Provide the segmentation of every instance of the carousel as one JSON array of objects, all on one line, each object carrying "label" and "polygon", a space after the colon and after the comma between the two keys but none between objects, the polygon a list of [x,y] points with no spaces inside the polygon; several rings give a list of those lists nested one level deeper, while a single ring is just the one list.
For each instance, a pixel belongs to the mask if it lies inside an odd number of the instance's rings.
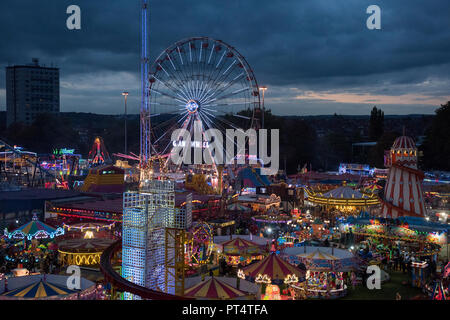
[{"label": "carousel", "polygon": [[77,231],[81,232],[90,231],[94,231],[98,232],[102,230],[110,230],[115,226],[115,222],[111,223],[107,223],[89,222],[84,222],[86,223],[65,224],[64,222],[63,227],[69,231]]},{"label": "carousel", "polygon": [[319,247],[305,246],[285,249],[283,256],[292,264],[297,265],[306,270],[306,281],[302,283],[295,283],[291,285],[294,289],[298,290],[300,296],[305,296],[309,298],[329,298],[329,299],[342,297],[347,294],[347,287],[345,283],[345,273],[356,271],[359,269],[358,260],[350,251],[329,247]]},{"label": "carousel", "polygon": [[73,265],[84,266],[97,265],[100,263],[100,259],[101,255],[105,249],[116,241],[112,239],[71,239],[58,242],[58,246],[59,260],[62,265]]},{"label": "carousel", "polygon": [[[282,300],[293,299],[293,293],[289,294],[284,290],[280,290],[284,287],[289,288],[287,287],[291,284],[300,282],[305,280],[305,272],[297,267],[282,259],[276,253],[270,253],[267,257],[260,261],[238,270],[237,276],[242,279],[259,284],[261,287],[261,291],[265,288],[264,293],[261,297],[261,299],[277,300]],[[284,292],[287,294],[280,294]]]},{"label": "carousel", "polygon": [[60,227],[54,228],[38,220],[36,214],[34,214],[32,220],[28,223],[22,226],[11,232],[5,229],[4,234],[8,239],[17,240],[47,239],[52,239],[56,237],[60,236],[64,234],[64,229]]},{"label": "carousel", "polygon": [[105,231],[110,231],[115,227],[115,222],[111,223],[88,222],[82,222],[84,223],[67,224],[63,223],[63,228],[68,232],[66,233],[70,233],[75,237],[77,237],[80,232],[84,238],[94,238],[99,235],[100,232]]},{"label": "carousel", "polygon": [[54,242],[55,238],[64,235],[64,228],[54,228],[38,220],[38,219],[35,213],[32,219],[33,220],[11,232],[5,229],[4,234],[5,236],[1,245],[4,249],[5,253],[4,257],[6,263],[16,268],[13,271],[14,274],[29,274],[29,270],[26,268],[30,268],[41,259],[54,254],[56,250],[56,246]]},{"label": "carousel", "polygon": [[236,238],[225,242],[221,244],[222,250],[222,256],[224,256],[227,263],[232,265],[236,265],[240,264],[245,266],[255,260],[262,260],[264,257],[266,252],[261,246],[251,241],[244,239]]},{"label": "carousel", "polygon": [[370,207],[380,203],[378,196],[373,193],[363,193],[345,185],[324,193],[318,192],[305,187],[305,191],[308,201],[318,205],[324,206],[329,212],[337,211],[344,214],[352,215]]}]

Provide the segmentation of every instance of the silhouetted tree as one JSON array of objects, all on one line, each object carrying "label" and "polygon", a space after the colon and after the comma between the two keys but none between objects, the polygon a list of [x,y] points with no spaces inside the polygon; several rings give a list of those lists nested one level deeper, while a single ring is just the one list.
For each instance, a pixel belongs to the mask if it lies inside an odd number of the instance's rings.
[{"label": "silhouetted tree", "polygon": [[29,127],[21,124],[14,124],[9,127],[6,132],[6,137],[9,142],[16,145],[19,145],[29,150],[39,153],[52,153],[54,149],[69,147],[79,150],[79,137],[78,132],[73,129],[69,122],[58,115],[48,113],[38,114],[35,120]]},{"label": "silhouetted tree", "polygon": [[378,141],[378,140],[382,135],[384,131],[384,113],[381,109],[377,109],[375,105],[371,112],[369,123],[369,137],[371,141]]},{"label": "silhouetted tree", "polygon": [[436,115],[433,120],[431,125],[426,132],[426,137],[423,146],[423,164],[427,169],[446,170],[450,170],[450,100],[435,111]]},{"label": "silhouetted tree", "polygon": [[398,134],[393,132],[386,132],[381,136],[377,142],[376,146],[372,147],[369,152],[368,159],[368,164],[375,167],[380,168],[384,168],[384,154],[385,150],[390,150],[390,149]]}]

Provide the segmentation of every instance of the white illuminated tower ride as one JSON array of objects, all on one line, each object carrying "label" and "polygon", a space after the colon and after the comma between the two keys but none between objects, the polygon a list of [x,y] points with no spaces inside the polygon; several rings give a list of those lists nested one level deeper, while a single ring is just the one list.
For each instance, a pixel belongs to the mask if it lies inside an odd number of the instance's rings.
[{"label": "white illuminated tower ride", "polygon": [[149,179],[151,174],[150,162],[151,156],[151,131],[150,112],[148,84],[149,63],[148,48],[148,19],[149,21],[148,8],[149,4],[147,0],[141,0],[141,96],[140,119],[140,180],[141,182]]},{"label": "white illuminated tower ride", "polygon": [[[188,196],[186,200],[187,204],[184,208],[175,208],[175,198],[174,181],[161,176],[161,180],[152,179],[150,127],[150,115],[148,89],[148,41],[147,36],[148,0],[141,0],[141,17],[142,26],[141,33],[141,87],[142,91],[141,104],[141,138],[140,163],[141,171],[139,191],[127,192],[123,195],[122,255],[122,277],[131,282],[150,289],[177,295],[184,295],[184,253],[185,231],[192,223],[192,197]],[[141,299],[138,296],[125,292],[124,299]]]},{"label": "white illuminated tower ride", "polygon": [[[182,295],[184,290],[184,232],[192,223],[191,197],[187,198],[188,205],[183,208],[175,208],[174,180],[152,180],[147,183],[145,187],[136,192],[124,192],[123,205],[122,259],[122,277],[143,287],[172,294]],[[125,292],[125,299],[139,299],[141,298]]]},{"label": "white illuminated tower ride", "polygon": [[389,169],[385,190],[382,211],[383,216],[389,218],[396,218],[402,216],[406,216],[425,217],[425,209],[422,190],[422,181],[424,177],[423,172],[417,169],[417,155],[418,151],[412,138],[404,135],[396,139],[390,151],[388,163]]}]

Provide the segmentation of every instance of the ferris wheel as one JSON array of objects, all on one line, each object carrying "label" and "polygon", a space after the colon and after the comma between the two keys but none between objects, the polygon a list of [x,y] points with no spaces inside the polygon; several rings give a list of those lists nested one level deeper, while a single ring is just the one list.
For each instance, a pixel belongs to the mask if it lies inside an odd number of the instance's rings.
[{"label": "ferris wheel", "polygon": [[243,56],[234,48],[222,41],[204,37],[195,37],[176,42],[161,53],[149,69],[149,106],[150,111],[147,117],[152,123],[152,153],[159,154],[165,154],[170,153],[172,146],[171,135],[174,130],[182,128],[192,132],[195,123],[205,130],[212,128],[222,130],[235,128],[246,130],[251,127],[255,128],[259,127],[258,121],[260,101],[258,84],[251,68]]}]

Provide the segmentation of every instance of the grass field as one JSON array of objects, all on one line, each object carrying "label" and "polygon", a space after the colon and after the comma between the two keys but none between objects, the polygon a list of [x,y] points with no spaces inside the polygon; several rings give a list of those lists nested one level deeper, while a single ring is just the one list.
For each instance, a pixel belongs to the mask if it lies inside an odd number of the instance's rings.
[{"label": "grass field", "polygon": [[[420,288],[415,288],[411,286],[411,281],[408,277],[408,275],[401,272],[393,272],[389,272],[391,278],[389,281],[381,284],[381,289],[379,290],[376,289],[370,290],[364,285],[358,285],[355,289],[349,288],[347,297],[341,298],[344,300],[395,300],[397,291],[401,296],[401,300],[407,300],[417,296],[425,297]],[[406,281],[406,284],[401,283]]]}]

